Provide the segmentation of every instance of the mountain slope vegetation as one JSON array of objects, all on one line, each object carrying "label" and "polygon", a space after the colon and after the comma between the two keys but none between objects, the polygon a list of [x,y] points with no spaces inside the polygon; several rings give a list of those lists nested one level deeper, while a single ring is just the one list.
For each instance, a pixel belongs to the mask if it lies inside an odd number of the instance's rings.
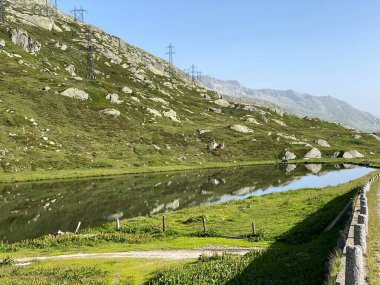
[{"label": "mountain slope vegetation", "polygon": [[[276,109],[269,109],[250,104],[238,104],[225,101],[215,92],[205,88],[174,67],[174,75],[171,77],[171,67],[167,62],[125,42],[117,37],[58,12],[58,16],[52,15],[53,7],[47,17],[45,9],[45,1],[37,0],[31,1],[20,0],[16,1],[5,1],[5,21],[0,26],[0,41],[4,43],[0,50],[0,164],[3,172],[22,172],[44,169],[103,168],[134,168],[148,166],[181,165],[200,165],[215,162],[274,161],[281,157],[285,149],[289,149],[301,158],[315,146],[319,147],[323,157],[329,157],[339,150],[358,150],[368,159],[379,156],[379,138],[369,134],[356,132],[335,124],[308,118],[303,119],[280,112]],[[87,49],[89,44],[94,46],[95,79],[86,79]],[[328,140],[331,147],[322,147],[315,143],[317,139]]]}]

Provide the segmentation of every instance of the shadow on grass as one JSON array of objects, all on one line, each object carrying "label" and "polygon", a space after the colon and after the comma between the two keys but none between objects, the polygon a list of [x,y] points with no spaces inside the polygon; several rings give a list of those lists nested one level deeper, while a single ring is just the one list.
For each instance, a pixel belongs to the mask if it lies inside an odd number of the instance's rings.
[{"label": "shadow on grass", "polygon": [[344,227],[348,214],[344,215],[331,231],[327,232],[323,232],[327,226],[340,212],[354,195],[357,190],[355,189],[350,192],[334,199],[319,210],[298,224],[282,236],[266,251],[261,255],[254,259],[240,274],[229,280],[226,284],[230,285],[253,284],[303,284],[323,284],[326,278],[328,257],[337,244],[337,240],[340,236],[340,232]]}]

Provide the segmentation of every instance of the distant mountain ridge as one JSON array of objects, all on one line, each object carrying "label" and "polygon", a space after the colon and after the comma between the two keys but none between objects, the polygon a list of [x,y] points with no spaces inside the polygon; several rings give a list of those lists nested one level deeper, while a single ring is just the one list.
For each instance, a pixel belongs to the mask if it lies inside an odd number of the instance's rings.
[{"label": "distant mountain ridge", "polygon": [[259,104],[264,106],[267,101],[268,106],[277,105],[286,112],[300,116],[307,116],[319,118],[325,120],[334,122],[357,129],[369,132],[376,132],[380,131],[380,119],[372,114],[356,109],[346,102],[330,96],[313,96],[309,94],[300,93],[292,90],[255,89],[247,88],[243,86],[236,80],[220,80],[209,76],[205,76],[201,79],[204,86],[221,94],[244,101],[258,100]]}]

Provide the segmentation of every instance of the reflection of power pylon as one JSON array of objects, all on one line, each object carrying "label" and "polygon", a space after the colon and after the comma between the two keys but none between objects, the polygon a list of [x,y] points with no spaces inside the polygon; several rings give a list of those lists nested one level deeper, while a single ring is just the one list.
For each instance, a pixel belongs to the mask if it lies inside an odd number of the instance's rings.
[{"label": "reflection of power pylon", "polygon": [[168,47],[167,46],[168,52],[166,53],[169,57],[170,73],[173,77],[174,73],[173,56],[173,55],[177,53],[174,52],[174,46],[170,43]]},{"label": "reflection of power pylon", "polygon": [[84,22],[84,15],[85,11],[87,14],[87,10],[85,10],[81,7],[82,8],[78,9],[76,7],[70,12],[73,13],[74,17],[74,18],[76,21],[79,20],[83,22]]},{"label": "reflection of power pylon", "polygon": [[91,80],[95,79],[94,57],[94,52],[95,48],[92,40],[92,36],[90,33],[86,35],[87,43],[87,78]]},{"label": "reflection of power pylon", "polygon": [[0,0],[0,23],[3,23],[5,21],[4,12],[3,0]]}]

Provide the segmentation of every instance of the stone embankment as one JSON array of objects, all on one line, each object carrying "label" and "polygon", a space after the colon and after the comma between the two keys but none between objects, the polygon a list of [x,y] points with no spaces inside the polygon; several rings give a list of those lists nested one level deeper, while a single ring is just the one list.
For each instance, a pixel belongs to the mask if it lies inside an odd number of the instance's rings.
[{"label": "stone embankment", "polygon": [[340,272],[337,279],[337,284],[354,285],[360,285],[367,284],[366,279],[366,264],[367,244],[368,222],[368,206],[366,194],[371,190],[371,186],[375,179],[379,179],[380,173],[369,180],[361,189],[357,198],[346,242],[343,252]]}]

